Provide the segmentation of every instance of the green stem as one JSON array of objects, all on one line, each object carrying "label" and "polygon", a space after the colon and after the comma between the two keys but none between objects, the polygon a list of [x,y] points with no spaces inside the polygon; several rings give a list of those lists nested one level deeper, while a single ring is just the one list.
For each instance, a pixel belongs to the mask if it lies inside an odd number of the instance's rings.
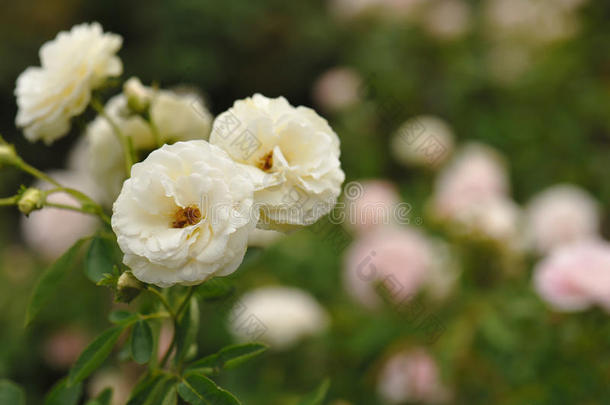
[{"label": "green stem", "polygon": [[148,291],[157,297],[169,313],[174,320],[176,316],[168,301],[164,295],[153,287],[149,286],[148,285],[147,290]]},{"label": "green stem", "polygon": [[[58,188],[51,190],[45,193],[45,199],[44,206],[57,208],[80,212],[87,214],[99,216],[102,221],[111,226],[111,219],[104,213],[103,209],[90,198],[77,190],[61,187]],[[65,192],[71,194],[79,199],[84,204],[79,207],[63,204],[54,203],[46,201],[46,197],[50,194],[56,193],[57,192]]]},{"label": "green stem", "polygon": [[158,128],[154,122],[152,120],[149,116],[148,120],[147,120],[151,129],[151,132],[153,136],[157,148],[159,148],[164,145],[163,144]]},{"label": "green stem", "polygon": [[188,303],[194,292],[194,287],[192,286],[190,286],[188,290],[187,294],[185,298],[179,307],[176,313],[176,317],[179,318],[182,312],[185,308]]},{"label": "green stem", "polygon": [[129,177],[131,172],[131,168],[135,160],[135,154],[132,139],[124,134],[116,123],[107,113],[104,107],[98,99],[94,98],[91,101],[91,105],[98,114],[106,119],[117,137],[122,147],[125,161],[125,168],[127,176]]},{"label": "green stem", "polygon": [[17,196],[11,196],[13,197],[1,198],[0,199],[0,206],[12,206],[17,204],[19,197]]},{"label": "green stem", "polygon": [[161,360],[160,365],[161,368],[164,367],[177,342],[176,340],[177,336],[178,322],[183,311],[186,307],[192,296],[194,292],[194,287],[190,286],[186,295],[184,299],[178,308],[173,319],[174,321],[174,331],[173,335],[172,340],[168,349]]},{"label": "green stem", "polygon": [[60,183],[54,179],[42,172],[27,163],[20,158],[17,166],[19,169],[37,178],[52,184],[58,187],[62,187]]}]

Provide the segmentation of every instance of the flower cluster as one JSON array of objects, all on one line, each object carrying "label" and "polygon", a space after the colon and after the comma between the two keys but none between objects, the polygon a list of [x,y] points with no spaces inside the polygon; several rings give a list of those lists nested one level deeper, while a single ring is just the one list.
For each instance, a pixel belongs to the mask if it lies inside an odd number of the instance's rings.
[{"label": "flower cluster", "polygon": [[[112,205],[111,225],[124,256],[123,262],[139,280],[165,287],[177,284],[194,285],[213,277],[230,274],[241,265],[250,238],[255,245],[255,228],[278,231],[288,231],[312,224],[334,207],[345,177],[340,164],[339,138],[326,121],[314,111],[302,106],[294,107],[283,97],[272,99],[259,94],[237,102],[214,120],[197,92],[146,87],[135,77],[125,82],[122,92],[103,105],[92,91],[105,85],[108,77],[122,73],[122,63],[116,54],[122,43],[121,37],[103,32],[99,23],[77,25],[69,32],[63,32],[40,49],[42,68],[29,68],[18,78],[16,92],[19,109],[17,125],[24,128],[25,136],[32,141],[41,139],[49,144],[69,132],[71,118],[81,114],[89,104],[100,114],[87,127],[72,160],[80,173],[85,170],[95,186],[96,200],[106,206]],[[68,192],[67,202],[85,203],[79,210],[104,214],[102,210]],[[62,238],[58,238],[56,245],[64,246]],[[29,234],[37,235],[36,226]]]}]

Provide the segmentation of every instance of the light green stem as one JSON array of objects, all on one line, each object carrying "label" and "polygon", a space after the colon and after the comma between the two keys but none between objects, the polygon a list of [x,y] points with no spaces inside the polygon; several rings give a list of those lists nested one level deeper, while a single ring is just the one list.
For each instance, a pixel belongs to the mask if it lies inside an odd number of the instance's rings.
[{"label": "light green stem", "polygon": [[113,119],[109,116],[104,107],[98,99],[94,98],[91,101],[91,105],[98,114],[106,119],[117,137],[122,147],[125,163],[125,168],[127,176],[129,177],[131,172],[131,168],[135,160],[135,155],[132,138],[125,135]]}]

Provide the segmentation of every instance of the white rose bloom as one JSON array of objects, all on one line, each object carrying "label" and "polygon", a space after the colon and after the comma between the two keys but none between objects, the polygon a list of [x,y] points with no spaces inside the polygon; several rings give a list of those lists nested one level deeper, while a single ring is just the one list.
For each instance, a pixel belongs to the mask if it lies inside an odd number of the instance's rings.
[{"label": "white rose bloom", "polygon": [[[21,220],[21,230],[25,241],[28,246],[41,255],[48,261],[52,261],[58,258],[79,239],[90,235],[94,233],[99,223],[95,216],[73,211],[49,207],[45,207],[44,209],[32,212],[28,217],[23,216]],[[53,171],[48,174],[65,186],[80,190],[93,197],[93,186],[89,179],[81,173],[74,171]],[[66,193],[53,193],[46,198],[50,203],[79,206],[78,201]],[[52,188],[48,183],[39,181],[33,186],[42,190]]]},{"label": "white rose bloom", "polygon": [[529,239],[535,249],[542,253],[546,253],[555,248],[566,243],[597,238],[599,233],[600,216],[598,203],[584,190],[574,185],[565,184],[551,187],[534,197],[528,205],[526,222]]},{"label": "white rose bloom", "polygon": [[[155,91],[151,88],[142,86],[138,79],[132,77],[129,81],[131,87],[137,88],[142,98],[150,97],[150,114],[151,120],[158,130],[161,142],[166,143],[196,139],[208,139],[212,121],[212,117],[199,97],[193,94],[180,94],[167,90]],[[110,206],[116,198],[126,177],[124,156],[121,145],[108,122],[104,117],[99,116],[87,127],[86,134],[89,144],[89,169],[93,178],[104,192],[102,202]],[[105,107],[107,113],[119,127],[124,135],[131,138],[136,152],[142,154],[157,148],[151,126],[140,115],[136,115],[129,109],[127,97],[121,94],[111,98]]]},{"label": "white rose bloom", "polygon": [[256,185],[255,200],[262,212],[258,227],[279,230],[288,230],[313,223],[332,209],[340,192],[345,177],[340,165],[339,138],[324,119],[311,109],[301,106],[295,108],[283,97],[271,99],[256,93],[253,97],[236,101],[232,108],[218,116],[214,122],[209,142],[226,150],[233,159],[247,167]]},{"label": "white rose bloom", "polygon": [[255,225],[258,218],[253,212],[252,183],[241,166],[234,163],[224,151],[204,141],[188,141],[164,146],[152,152],[144,161],[133,166],[130,178],[125,181],[120,194],[113,207],[112,226],[124,256],[123,262],[130,267],[134,275],[142,281],[164,287],[179,284],[191,285],[200,283],[214,276],[228,275],[236,270],[241,263],[247,247],[248,233]]},{"label": "white rose bloom", "polygon": [[122,61],[115,55],[122,44],[122,38],[114,34],[104,33],[99,23],[83,24],[74,27],[68,32],[60,32],[55,39],[44,44],[40,50],[41,67],[29,67],[18,77],[15,92],[19,109],[16,119],[16,125],[23,128],[25,137],[32,142],[42,139],[46,144],[50,144],[67,133],[70,128],[70,119],[82,113],[89,103],[92,90],[102,85],[107,77],[120,75],[122,71]]},{"label": "white rose bloom", "polygon": [[401,125],[391,140],[391,150],[396,160],[405,165],[411,165],[433,167],[438,166],[448,158],[452,152],[455,138],[453,131],[447,122],[438,117],[429,115],[422,115],[410,119]]},{"label": "white rose bloom", "polygon": [[243,341],[261,340],[270,344],[272,348],[279,350],[287,349],[299,342],[303,338],[320,333],[328,326],[329,320],[326,312],[311,295],[304,291],[296,288],[282,287],[264,287],[249,292],[240,298],[230,313],[229,324],[230,331],[238,340]]}]

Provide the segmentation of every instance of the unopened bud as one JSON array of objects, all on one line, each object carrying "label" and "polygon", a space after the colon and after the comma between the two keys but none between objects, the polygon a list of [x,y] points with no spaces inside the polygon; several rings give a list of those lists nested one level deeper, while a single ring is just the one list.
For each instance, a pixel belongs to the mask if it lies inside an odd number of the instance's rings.
[{"label": "unopened bud", "polygon": [[18,161],[18,157],[13,146],[8,144],[0,144],[0,167],[4,165],[13,165]]},{"label": "unopened bud", "polygon": [[119,278],[117,284],[117,300],[121,302],[126,302],[128,303],[138,296],[141,291],[144,287],[144,284],[134,277],[132,273],[126,270]]},{"label": "unopened bud", "polygon": [[132,77],[124,83],[123,90],[127,100],[128,107],[133,111],[137,113],[143,113],[148,110],[151,100],[152,95],[150,90],[143,86],[138,78]]},{"label": "unopened bud", "polygon": [[44,195],[42,191],[38,189],[34,188],[27,188],[21,195],[19,199],[17,204],[20,211],[27,216],[33,211],[37,210],[42,208],[44,203]]}]

